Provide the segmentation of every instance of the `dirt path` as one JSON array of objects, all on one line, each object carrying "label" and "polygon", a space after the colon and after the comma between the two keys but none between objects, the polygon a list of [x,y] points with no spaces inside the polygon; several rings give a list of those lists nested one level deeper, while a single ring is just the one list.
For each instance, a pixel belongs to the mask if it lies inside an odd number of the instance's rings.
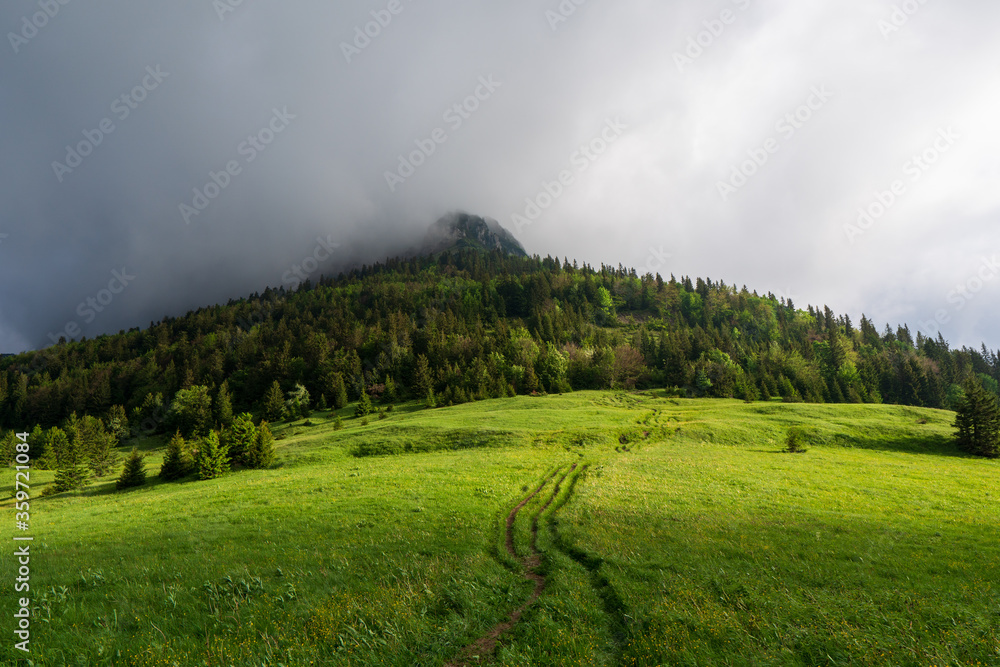
[{"label": "dirt path", "polygon": [[[525,610],[539,598],[545,586],[546,580],[537,570],[541,563],[541,555],[537,549],[538,517],[548,508],[559,493],[562,482],[576,469],[577,465],[573,464],[559,479],[546,503],[533,517],[528,555],[521,559],[525,578],[534,583],[534,590],[527,600],[510,614],[507,620],[496,625],[491,630],[471,644],[465,647],[453,661],[446,663],[445,667],[463,667],[470,664],[480,664],[480,658],[491,656],[500,637],[518,623]],[[530,494],[526,497],[511,511],[506,520],[506,549],[512,557],[518,558],[515,548],[514,537],[514,527],[518,513],[553,479],[559,474],[558,470],[547,478]]]}]

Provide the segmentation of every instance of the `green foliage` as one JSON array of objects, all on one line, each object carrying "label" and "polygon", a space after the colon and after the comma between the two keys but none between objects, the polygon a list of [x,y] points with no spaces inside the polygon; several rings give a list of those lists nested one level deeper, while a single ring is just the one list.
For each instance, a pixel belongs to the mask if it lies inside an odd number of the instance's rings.
[{"label": "green foliage", "polygon": [[310,408],[311,399],[308,390],[301,384],[296,384],[293,390],[287,392],[287,397],[285,401],[285,412],[291,420],[300,417],[308,417],[310,413]]},{"label": "green foliage", "polygon": [[185,477],[191,472],[192,462],[187,458],[186,445],[185,441],[179,429],[169,441],[161,466],[159,475],[162,479],[170,481]]},{"label": "green foliage", "polygon": [[333,424],[334,430],[338,431],[344,429],[344,422],[342,417],[338,415],[334,420]]},{"label": "green foliage", "polygon": [[959,449],[972,455],[993,458],[1000,458],[1000,406],[995,395],[985,389],[979,378],[971,378],[964,387],[964,396],[958,403],[954,425],[957,430],[956,438]]},{"label": "green foliage", "polygon": [[83,485],[87,478],[87,472],[83,465],[84,456],[80,450],[78,441],[69,438],[66,433],[57,427],[53,427],[50,432],[50,445],[54,451],[57,462],[57,469],[54,481],[53,490],[57,493],[77,489]]},{"label": "green foliage", "polygon": [[228,381],[223,381],[218,390],[215,402],[215,418],[218,424],[224,428],[230,426],[233,420],[233,412],[230,394],[228,387]]},{"label": "green foliage", "polygon": [[253,422],[253,415],[249,413],[242,413],[233,419],[232,426],[226,431],[221,439],[225,444],[232,462],[238,465],[249,465],[249,457],[257,436],[257,428]]},{"label": "green foliage", "polygon": [[212,422],[212,402],[208,387],[199,385],[177,391],[170,409],[170,415],[171,423],[187,438],[202,436],[210,430]]},{"label": "green foliage", "polygon": [[784,451],[788,453],[803,453],[807,451],[804,445],[806,440],[804,432],[798,428],[792,428],[787,431],[785,439],[785,446]]},{"label": "green foliage", "polygon": [[333,373],[331,387],[332,385],[333,403],[334,409],[340,410],[346,406],[348,402],[347,392],[344,380],[342,374],[338,373]]},{"label": "green foliage", "polygon": [[199,479],[204,480],[218,478],[230,470],[228,452],[225,446],[221,444],[217,432],[211,430],[206,437],[202,440],[195,463]]},{"label": "green foliage", "polygon": [[126,459],[122,473],[116,482],[117,491],[144,485],[146,481],[146,473],[144,459],[137,449],[133,448],[130,454]]},{"label": "green foliage", "polygon": [[129,423],[124,406],[118,405],[113,405],[108,412],[106,423],[107,423],[107,430],[113,437],[116,442],[124,442],[130,435]]},{"label": "green foliage", "polygon": [[354,413],[355,417],[366,417],[374,412],[374,408],[370,398],[366,391],[362,391],[358,404],[356,406]]},{"label": "green foliage", "polygon": [[263,411],[265,419],[273,422],[278,421],[283,417],[285,410],[285,403],[281,389],[277,380],[274,380],[263,399]]},{"label": "green foliage", "polygon": [[274,449],[274,437],[267,422],[262,422],[256,431],[253,442],[244,459],[247,468],[256,469],[260,469],[267,468],[273,465],[275,452]]}]

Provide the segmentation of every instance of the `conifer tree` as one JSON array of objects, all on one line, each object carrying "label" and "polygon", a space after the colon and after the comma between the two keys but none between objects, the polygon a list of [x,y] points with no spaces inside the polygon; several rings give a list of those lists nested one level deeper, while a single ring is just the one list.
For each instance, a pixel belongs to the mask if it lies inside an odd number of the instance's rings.
[{"label": "conifer tree", "polygon": [[109,410],[107,416],[107,431],[114,436],[116,443],[120,443],[129,437],[130,433],[128,419],[124,407],[120,405],[113,405]]},{"label": "conifer tree", "polygon": [[77,445],[60,429],[53,427],[50,437],[50,443],[57,455],[58,465],[54,483],[54,491],[57,493],[71,490],[81,487],[86,479],[87,474],[82,464],[83,457]]},{"label": "conifer tree", "polygon": [[347,391],[343,376],[339,373],[335,373],[333,379],[333,403],[334,409],[340,410],[347,405],[348,401]]},{"label": "conifer tree", "polygon": [[372,403],[367,391],[362,390],[360,398],[355,410],[355,417],[364,417],[371,414],[374,410]]},{"label": "conifer tree", "polygon": [[251,467],[247,460],[257,436],[257,428],[253,423],[253,416],[249,413],[242,413],[234,418],[232,425],[226,432],[225,442],[231,461],[236,464]]},{"label": "conifer tree", "polygon": [[116,483],[117,490],[121,490],[144,485],[146,481],[146,474],[144,460],[143,456],[138,451],[135,446],[127,459],[126,459],[123,471]]},{"label": "conifer tree", "polygon": [[228,453],[226,449],[220,442],[217,432],[211,430],[201,444],[196,462],[199,479],[204,480],[220,477],[230,470]]},{"label": "conifer tree", "polygon": [[417,356],[416,367],[414,377],[414,388],[418,396],[426,397],[430,395],[433,389],[428,359],[425,355],[421,354]]},{"label": "conifer tree", "polygon": [[228,381],[223,381],[219,388],[215,402],[216,420],[222,427],[227,427],[231,425],[233,420],[233,413],[231,399],[228,388]]},{"label": "conifer tree", "polygon": [[253,441],[245,457],[245,464],[247,468],[261,469],[270,467],[273,463],[274,459],[274,438],[267,422],[262,422],[260,426],[256,430]]},{"label": "conifer tree", "polygon": [[175,480],[186,476],[190,470],[190,463],[186,458],[184,438],[178,430],[169,442],[160,470],[159,476],[166,480]]},{"label": "conifer tree", "polygon": [[272,421],[277,421],[281,419],[285,409],[285,405],[284,398],[279,383],[275,380],[264,397],[263,410],[265,419]]},{"label": "conifer tree", "polygon": [[114,447],[117,443],[113,435],[102,430],[94,434],[88,459],[88,466],[92,473],[97,477],[102,477],[108,474],[118,463],[118,457],[114,451]]},{"label": "conifer tree", "polygon": [[995,396],[986,391],[978,379],[970,379],[965,386],[965,397],[959,402],[954,426],[957,430],[957,444],[961,450],[973,455],[994,458],[1000,457],[1000,407]]}]

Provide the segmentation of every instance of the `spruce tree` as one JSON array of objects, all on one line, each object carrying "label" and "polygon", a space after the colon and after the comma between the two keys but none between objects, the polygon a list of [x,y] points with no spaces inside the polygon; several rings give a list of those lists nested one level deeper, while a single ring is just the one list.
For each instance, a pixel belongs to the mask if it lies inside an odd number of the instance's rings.
[{"label": "spruce tree", "polygon": [[118,463],[118,457],[113,448],[117,443],[113,434],[101,431],[94,434],[94,438],[88,460],[88,466],[95,477],[102,477],[108,474]]},{"label": "spruce tree", "polygon": [[417,358],[417,362],[414,377],[414,388],[418,396],[426,397],[433,391],[433,384],[430,371],[428,359],[425,355],[421,354]]},{"label": "spruce tree", "polygon": [[374,409],[370,398],[366,390],[362,390],[360,398],[355,410],[355,417],[364,417],[372,414]]},{"label": "spruce tree", "polygon": [[223,381],[219,388],[215,402],[216,420],[223,427],[227,427],[231,425],[233,420],[233,415],[231,399],[228,388],[228,381]]},{"label": "spruce tree", "polygon": [[336,373],[333,379],[333,408],[338,410],[344,408],[348,402],[347,389],[342,374]]},{"label": "spruce tree", "polygon": [[138,452],[137,448],[134,448],[125,462],[124,468],[119,478],[116,483],[117,490],[121,490],[144,485],[146,481],[146,474],[144,460],[143,456]]},{"label": "spruce tree", "polygon": [[190,462],[187,460],[185,452],[185,441],[179,430],[178,430],[169,442],[160,470],[159,476],[165,480],[175,480],[186,476],[190,470]]},{"label": "spruce tree", "polygon": [[959,402],[954,426],[957,430],[957,444],[961,450],[972,455],[993,458],[1000,458],[1000,407],[995,396],[985,390],[980,381],[976,379],[970,379],[965,386],[965,397]]},{"label": "spruce tree", "polygon": [[58,466],[54,482],[54,491],[57,493],[71,490],[81,487],[86,479],[87,474],[82,464],[82,455],[77,444],[71,441],[63,430],[53,427],[50,439],[51,446],[57,454]]},{"label": "spruce tree", "polygon": [[201,444],[196,462],[199,479],[206,480],[220,477],[230,469],[227,449],[220,443],[217,432],[211,430]]},{"label": "spruce tree", "polygon": [[285,401],[279,383],[275,379],[264,398],[263,407],[264,417],[269,421],[277,421],[281,419],[285,409]]},{"label": "spruce tree", "polygon": [[267,422],[262,422],[260,426],[256,430],[253,442],[245,458],[245,464],[247,468],[261,469],[270,467],[273,463],[274,459],[274,438]]},{"label": "spruce tree", "polygon": [[128,419],[124,407],[120,405],[113,405],[109,410],[107,416],[107,431],[113,435],[117,444],[128,438],[130,434]]},{"label": "spruce tree", "polygon": [[243,413],[235,417],[230,428],[226,432],[225,445],[228,449],[231,461],[237,464],[252,467],[247,461],[257,435],[257,428],[253,423],[253,416],[249,413]]}]

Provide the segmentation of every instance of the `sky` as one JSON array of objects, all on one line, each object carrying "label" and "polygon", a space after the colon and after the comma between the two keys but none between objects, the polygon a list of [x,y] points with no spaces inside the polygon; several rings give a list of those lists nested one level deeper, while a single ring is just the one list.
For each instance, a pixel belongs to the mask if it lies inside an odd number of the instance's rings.
[{"label": "sky", "polygon": [[456,209],[496,218],[534,254],[634,267],[640,272],[700,276],[848,314],[945,337],[952,345],[1000,347],[1000,124],[1000,43],[995,34],[1000,4],[992,0],[818,1],[736,0],[666,2],[649,0],[379,0],[341,4],[308,0],[103,0],[11,0],[0,7],[0,346],[5,354],[44,347],[60,339],[113,333],[210,305],[406,251],[441,216]]}]

